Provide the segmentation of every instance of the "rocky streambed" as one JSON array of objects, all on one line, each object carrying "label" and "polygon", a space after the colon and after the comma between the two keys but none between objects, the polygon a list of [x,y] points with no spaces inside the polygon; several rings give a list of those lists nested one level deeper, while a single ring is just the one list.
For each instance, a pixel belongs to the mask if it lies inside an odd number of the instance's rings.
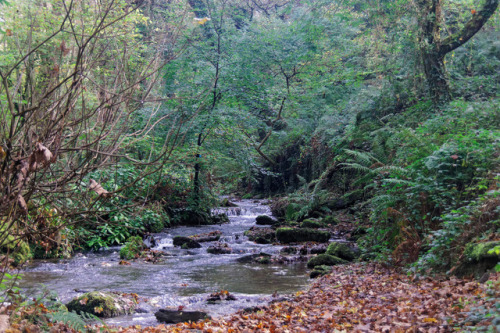
[{"label": "rocky streambed", "polygon": [[[271,256],[278,258],[283,246],[272,244],[259,244],[248,239],[244,232],[251,228],[265,228],[270,226],[256,224],[256,217],[260,215],[271,215],[269,207],[261,201],[244,200],[236,202],[238,207],[222,209],[229,217],[230,222],[222,225],[171,228],[162,233],[154,234],[151,240],[152,249],[162,253],[162,259],[153,264],[140,260],[130,261],[130,265],[120,265],[119,247],[103,250],[96,253],[77,254],[74,258],[62,260],[38,260],[25,270],[21,287],[30,295],[40,293],[44,288],[56,294],[59,300],[66,303],[86,292],[95,291],[114,291],[137,295],[139,302],[134,313],[107,319],[107,324],[126,325],[154,325],[158,322],[153,314],[160,309],[168,308],[189,311],[203,311],[212,316],[225,315],[241,309],[256,307],[303,289],[307,283],[309,278],[305,261],[291,260],[270,260]],[[174,246],[174,239],[178,236],[191,236],[194,235],[218,236],[213,239],[204,239],[200,247]],[[235,299],[223,299],[209,302],[211,295],[228,292]]]}]

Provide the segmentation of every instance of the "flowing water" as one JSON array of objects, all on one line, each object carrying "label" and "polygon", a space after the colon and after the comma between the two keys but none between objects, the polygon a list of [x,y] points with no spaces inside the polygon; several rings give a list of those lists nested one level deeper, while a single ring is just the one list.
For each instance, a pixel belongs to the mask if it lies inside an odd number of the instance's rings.
[{"label": "flowing water", "polygon": [[[107,324],[128,325],[153,325],[157,324],[154,314],[159,308],[184,306],[184,310],[203,310],[213,316],[224,315],[248,307],[262,305],[273,299],[272,294],[289,294],[301,289],[307,284],[306,268],[304,263],[287,265],[246,263],[239,263],[237,259],[250,254],[262,253],[277,254],[282,247],[273,245],[260,245],[249,241],[243,233],[255,224],[255,217],[259,215],[271,215],[269,208],[260,201],[243,200],[236,202],[239,207],[223,209],[227,212],[230,220],[229,224],[193,227],[179,227],[167,229],[162,233],[154,234],[156,246],[152,249],[159,250],[165,253],[164,261],[156,264],[148,263],[141,260],[133,261],[131,265],[119,265],[119,247],[112,248],[94,253],[77,254],[74,258],[63,260],[44,260],[36,261],[25,270],[21,285],[28,295],[40,292],[43,284],[47,290],[57,293],[59,300],[66,302],[86,291],[118,291],[126,293],[135,293],[150,300],[139,304],[142,313],[108,319]],[[211,232],[219,229],[223,233],[219,242],[228,244],[233,250],[232,254],[216,255],[206,253],[207,247],[213,246],[215,242],[201,243],[203,248],[186,250],[172,245],[173,236],[187,236]],[[222,290],[227,290],[236,297],[237,301],[225,301],[220,304],[207,304],[206,299],[209,294]]]}]

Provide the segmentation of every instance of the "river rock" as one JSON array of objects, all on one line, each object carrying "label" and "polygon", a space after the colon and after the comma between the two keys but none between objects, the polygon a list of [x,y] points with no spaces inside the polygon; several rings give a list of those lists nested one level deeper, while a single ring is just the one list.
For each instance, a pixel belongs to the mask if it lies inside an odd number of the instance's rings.
[{"label": "river rock", "polygon": [[211,215],[212,223],[215,224],[220,224],[229,223],[229,217],[224,213],[218,213],[220,214],[216,214],[212,216]]},{"label": "river rock", "polygon": [[236,300],[236,297],[230,293],[226,290],[223,290],[218,292],[210,294],[208,298],[207,299],[207,303],[212,304],[214,304],[219,301],[231,301]]},{"label": "river rock", "polygon": [[190,236],[190,238],[197,242],[201,243],[204,242],[218,241],[220,238],[222,234],[222,232],[217,230],[207,233]]},{"label": "river rock", "polygon": [[238,205],[230,201],[229,199],[225,198],[221,201],[221,202],[220,206],[223,207],[238,207]]},{"label": "river rock", "polygon": [[334,242],[329,244],[326,254],[330,255],[335,256],[348,261],[352,261],[358,257],[358,252],[357,252],[353,249],[350,248],[346,243],[338,242]]},{"label": "river rock", "polygon": [[323,226],[325,225],[321,222],[317,220],[311,219],[307,219],[303,221],[300,226],[302,228],[311,228],[316,229],[325,227]]},{"label": "river rock", "polygon": [[307,263],[307,267],[310,268],[314,268],[314,267],[322,265],[331,266],[339,264],[343,264],[348,262],[342,259],[331,255],[325,254],[319,254],[319,255],[312,257]]},{"label": "river rock", "polygon": [[260,215],[256,217],[256,224],[259,225],[273,225],[277,223],[278,222],[269,216],[265,215]]},{"label": "river rock", "polygon": [[74,311],[78,313],[90,313],[98,317],[107,318],[134,313],[137,303],[133,297],[127,297],[124,295],[118,293],[93,291],[93,292],[86,293],[72,300],[66,305],[69,311]]},{"label": "river rock", "polygon": [[201,248],[201,244],[191,238],[183,236],[175,236],[173,239],[173,245],[175,246],[179,246],[183,248],[189,248],[187,249],[197,248]]},{"label": "river rock", "polygon": [[213,254],[228,254],[232,253],[232,250],[227,243],[217,243],[216,245],[208,247],[207,250],[208,253]]},{"label": "river rock", "polygon": [[304,242],[311,241],[323,243],[327,242],[330,238],[330,233],[326,231],[319,230],[308,228],[296,228],[284,227],[276,229],[276,237],[279,242],[283,243],[287,243]]},{"label": "river rock", "polygon": [[206,312],[198,311],[189,311],[179,310],[161,309],[155,313],[155,316],[158,321],[161,322],[174,324],[184,322],[194,322],[205,319],[211,319]]},{"label": "river rock", "polygon": [[238,258],[236,261],[240,263],[248,263],[255,262],[261,258],[269,258],[270,261],[271,255],[262,252],[258,254],[252,254]]},{"label": "river rock", "polygon": [[310,274],[310,278],[316,278],[327,274],[331,272],[332,269],[331,266],[323,265],[318,265],[320,266],[315,266],[313,270]]},{"label": "river rock", "polygon": [[268,244],[272,243],[276,241],[276,237],[275,232],[274,230],[270,228],[265,228],[253,227],[243,233],[250,239],[248,240],[253,241],[259,244]]}]

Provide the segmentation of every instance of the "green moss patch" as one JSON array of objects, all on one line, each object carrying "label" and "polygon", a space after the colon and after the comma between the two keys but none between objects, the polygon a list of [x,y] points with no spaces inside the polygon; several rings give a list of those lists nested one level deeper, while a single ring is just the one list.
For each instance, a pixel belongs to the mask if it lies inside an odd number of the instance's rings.
[{"label": "green moss patch", "polygon": [[316,256],[311,258],[307,263],[307,267],[309,268],[313,268],[321,265],[332,266],[346,263],[346,261],[340,258],[331,255],[325,254],[320,254]]},{"label": "green moss patch", "polygon": [[114,317],[133,313],[135,311],[136,303],[135,299],[126,297],[126,296],[115,293],[107,292],[94,292],[86,293],[79,297],[74,299],[67,304],[68,311],[74,311],[78,313],[89,313],[99,317],[106,318]]},{"label": "green moss patch", "polygon": [[310,241],[323,243],[328,241],[330,238],[330,233],[326,231],[323,231],[310,228],[293,228],[286,227],[282,228],[278,228],[276,231],[276,237],[279,242],[283,243],[306,242]]}]

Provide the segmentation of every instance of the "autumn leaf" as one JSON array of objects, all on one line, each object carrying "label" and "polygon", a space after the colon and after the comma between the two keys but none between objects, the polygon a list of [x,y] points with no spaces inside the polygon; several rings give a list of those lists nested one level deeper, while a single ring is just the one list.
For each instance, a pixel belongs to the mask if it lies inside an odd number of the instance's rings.
[{"label": "autumn leaf", "polygon": [[200,24],[198,25],[203,25],[210,20],[211,20],[210,18],[206,17],[204,18],[194,18],[195,23]]},{"label": "autumn leaf", "polygon": [[89,189],[95,192],[99,195],[104,197],[108,197],[110,195],[108,191],[103,188],[100,184],[95,181],[96,180],[91,179],[89,185]]}]

